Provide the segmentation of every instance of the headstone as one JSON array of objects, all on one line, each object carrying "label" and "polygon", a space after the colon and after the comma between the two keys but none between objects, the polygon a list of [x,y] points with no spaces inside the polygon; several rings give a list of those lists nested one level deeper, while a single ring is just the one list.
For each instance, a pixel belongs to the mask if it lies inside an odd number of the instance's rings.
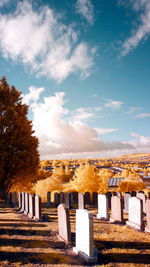
[{"label": "headstone", "polygon": [[102,219],[108,220],[109,219],[108,206],[108,198],[107,196],[102,194],[98,194],[98,211],[97,218]]},{"label": "headstone", "polygon": [[56,207],[60,204],[60,194],[58,193],[54,193],[54,203]]},{"label": "headstone", "polygon": [[8,203],[9,205],[9,194],[10,193],[6,192],[6,196],[5,197],[7,205]]},{"label": "headstone", "polygon": [[14,206],[17,206],[18,205],[17,198],[17,194],[18,193],[14,192]]},{"label": "headstone", "polygon": [[135,196],[136,198],[136,191],[131,191],[131,196],[134,197]]},{"label": "headstone", "polygon": [[97,251],[94,246],[93,237],[93,215],[88,210],[82,209],[78,209],[80,210],[76,210],[76,239],[75,246],[73,249],[73,251],[89,263],[93,263],[97,261]]},{"label": "headstone", "polygon": [[90,193],[89,192],[85,192],[84,198],[85,204],[86,205],[90,205]]},{"label": "headstone", "polygon": [[24,213],[27,214],[29,213],[29,193],[26,192],[25,195],[25,208]]},{"label": "headstone", "polygon": [[129,199],[131,196],[132,195],[128,192],[125,192],[124,195],[124,210],[127,214],[128,213],[129,203]]},{"label": "headstone", "polygon": [[39,220],[37,221],[41,220],[41,197],[37,195],[35,195],[35,214],[34,219]]},{"label": "headstone", "polygon": [[9,197],[9,204],[12,204],[12,192],[10,192]]},{"label": "headstone", "polygon": [[22,207],[22,193],[20,192],[18,193],[19,197],[18,196],[19,200],[19,209],[23,208]]},{"label": "headstone", "polygon": [[111,216],[110,221],[113,222],[117,222],[122,223],[123,221],[123,199],[117,196],[112,196],[111,201]]},{"label": "headstone", "polygon": [[127,220],[126,224],[132,227],[141,231],[143,230],[143,225],[144,227],[143,220],[143,205],[142,200],[136,197],[132,197],[130,198],[129,199],[129,207],[128,222]]},{"label": "headstone", "polygon": [[71,195],[68,191],[65,196],[65,202],[68,209],[71,209]]},{"label": "headstone", "polygon": [[78,204],[78,192],[71,192],[71,204]]},{"label": "headstone", "polygon": [[79,193],[78,196],[78,209],[84,209],[85,207],[84,199],[84,195],[81,193]]},{"label": "headstone", "polygon": [[147,199],[146,202],[146,219],[147,223],[145,229],[146,232],[150,232],[150,199]]},{"label": "headstone", "polygon": [[47,192],[47,205],[50,205],[51,201],[51,192]]},{"label": "headstone", "polygon": [[143,212],[146,213],[146,197],[144,193],[145,192],[137,192],[136,197],[137,197],[142,200],[143,204]]},{"label": "headstone", "polygon": [[97,207],[98,205],[98,193],[97,192],[93,192],[92,197],[92,201],[93,205]]},{"label": "headstone", "polygon": [[64,192],[60,192],[60,204],[65,203],[65,197]]},{"label": "headstone", "polygon": [[111,200],[112,194],[109,190],[106,194],[106,195],[108,199],[108,209],[111,209]]},{"label": "headstone", "polygon": [[60,204],[57,209],[58,211],[58,223],[59,231],[59,235],[64,241],[68,243],[69,242],[71,242],[71,232],[70,223],[69,210],[66,205],[65,203],[61,204]]},{"label": "headstone", "polygon": [[28,216],[31,218],[34,218],[35,214],[35,195],[33,194],[29,194],[29,212]]},{"label": "headstone", "polygon": [[22,205],[21,210],[24,211],[25,209],[25,194],[26,193],[22,192]]}]

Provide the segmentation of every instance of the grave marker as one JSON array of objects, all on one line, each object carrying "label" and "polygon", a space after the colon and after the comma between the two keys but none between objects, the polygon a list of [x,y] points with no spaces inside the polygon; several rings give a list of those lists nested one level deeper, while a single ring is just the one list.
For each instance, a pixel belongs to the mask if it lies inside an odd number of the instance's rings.
[{"label": "grave marker", "polygon": [[142,200],[136,197],[132,197],[130,198],[129,199],[129,207],[128,222],[127,220],[126,224],[132,227],[141,231],[143,231],[143,225],[144,227],[143,220],[143,205]]},{"label": "grave marker", "polygon": [[59,231],[59,235],[64,241],[68,243],[69,242],[71,242],[71,232],[70,223],[69,210],[66,205],[65,203],[61,204],[60,204],[57,209],[58,211],[58,221]]},{"label": "grave marker", "polygon": [[85,208],[84,195],[81,193],[79,193],[78,196],[78,209],[84,209]]},{"label": "grave marker", "polygon": [[76,210],[76,239],[75,246],[73,249],[73,251],[85,260],[90,263],[93,263],[97,261],[97,251],[94,246],[93,239],[93,215],[88,210],[82,209],[78,209],[80,210]]},{"label": "grave marker", "polygon": [[28,216],[31,218],[34,218],[35,214],[35,195],[33,194],[29,194],[29,212]]},{"label": "grave marker", "polygon": [[89,192],[85,192],[84,198],[85,204],[86,205],[90,205],[90,193]]},{"label": "grave marker", "polygon": [[143,204],[143,212],[146,213],[146,197],[144,193],[145,192],[137,192],[136,197],[137,197],[142,200]]},{"label": "grave marker", "polygon": [[37,195],[35,195],[35,214],[34,219],[39,220],[37,221],[41,220],[41,197]]},{"label": "grave marker", "polygon": [[150,199],[147,199],[146,202],[146,218],[147,224],[145,228],[146,233],[147,232],[150,232]]},{"label": "grave marker", "polygon": [[51,201],[51,192],[47,192],[47,205],[50,205]]},{"label": "grave marker", "polygon": [[117,196],[112,196],[111,201],[111,216],[110,221],[113,222],[117,222],[122,223],[123,221],[123,199]]},{"label": "grave marker", "polygon": [[98,194],[98,211],[97,218],[101,219],[105,219],[107,220],[109,219],[108,206],[108,198],[107,196],[102,194]]},{"label": "grave marker", "polygon": [[125,192],[124,195],[124,211],[128,213],[129,205],[129,199],[131,196],[132,195],[128,192]]},{"label": "grave marker", "polygon": [[65,202],[68,209],[71,209],[71,195],[68,191],[65,196]]}]

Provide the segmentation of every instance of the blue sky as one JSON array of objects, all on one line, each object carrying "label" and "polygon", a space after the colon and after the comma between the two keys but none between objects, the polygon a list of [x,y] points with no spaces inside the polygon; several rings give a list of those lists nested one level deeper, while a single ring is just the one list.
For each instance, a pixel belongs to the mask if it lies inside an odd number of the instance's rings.
[{"label": "blue sky", "polygon": [[40,143],[39,148],[41,159],[62,158],[104,157],[139,152],[150,152],[150,110],[149,106],[150,92],[150,0],[144,0],[54,0],[20,1],[0,0],[0,77],[6,76],[9,83],[15,85],[23,95],[23,101],[29,105],[29,119],[33,119],[33,126]]}]

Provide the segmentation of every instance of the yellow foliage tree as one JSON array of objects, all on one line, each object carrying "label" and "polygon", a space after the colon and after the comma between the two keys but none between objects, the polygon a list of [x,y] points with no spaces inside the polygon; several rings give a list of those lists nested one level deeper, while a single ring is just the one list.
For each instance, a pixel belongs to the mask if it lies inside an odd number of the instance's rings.
[{"label": "yellow foliage tree", "polygon": [[104,179],[99,174],[94,166],[84,165],[86,166],[81,165],[80,167],[76,169],[75,174],[70,182],[66,187],[66,190],[69,191],[76,191],[80,193],[84,193],[87,192],[91,193],[94,192],[98,192],[99,194],[99,190],[104,193],[107,189],[108,182],[107,184],[106,184]]},{"label": "yellow foliage tree", "polygon": [[124,192],[137,191],[144,190],[146,187],[144,183],[140,177],[138,173],[134,172],[135,173],[131,173],[129,177],[125,178],[124,180],[119,182],[119,186],[118,184],[119,190],[120,192]]}]

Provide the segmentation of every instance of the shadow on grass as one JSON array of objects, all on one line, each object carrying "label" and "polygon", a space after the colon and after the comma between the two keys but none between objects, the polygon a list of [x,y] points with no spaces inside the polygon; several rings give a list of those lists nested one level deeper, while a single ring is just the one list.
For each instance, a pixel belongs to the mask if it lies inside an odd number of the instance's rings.
[{"label": "shadow on grass", "polygon": [[80,263],[77,262],[76,257],[77,256],[72,256],[72,258],[71,258],[64,253],[63,253],[59,255],[56,253],[38,253],[20,252],[0,252],[0,260],[2,261],[6,261],[6,260],[10,263],[14,263],[29,264],[27,263],[34,264],[62,264],[77,265],[81,265],[81,261]]},{"label": "shadow on grass", "polygon": [[13,228],[18,227],[22,227],[20,228],[25,227],[46,227],[46,225],[38,223],[39,224],[35,223],[36,224],[32,223],[28,223],[26,224],[20,223],[0,223],[0,228],[1,226],[4,227],[2,226],[15,227]]},{"label": "shadow on grass", "polygon": [[101,241],[95,240],[94,243],[98,250],[103,250],[104,248],[107,249],[117,248],[122,249],[140,249],[138,250],[145,249],[150,249],[150,243],[146,242],[125,242],[109,241]]},{"label": "shadow on grass", "polygon": [[6,234],[11,236],[12,235],[16,235],[31,236],[50,236],[52,235],[52,231],[36,230],[30,230],[14,229],[0,229],[0,235],[4,235]]},{"label": "shadow on grass", "polygon": [[[115,264],[118,263],[123,263],[138,264],[142,264],[139,266],[143,266],[143,264],[147,264],[146,265],[150,263],[150,254],[141,254],[123,253],[111,253],[103,254],[99,253],[98,256],[98,260],[97,264],[105,264],[112,263],[114,262]],[[112,266],[116,266],[117,265],[112,265]]]},{"label": "shadow on grass", "polygon": [[45,248],[62,249],[67,249],[67,244],[66,246],[65,242],[59,241],[59,240],[54,242],[52,241],[38,240],[34,240],[18,239],[11,239],[4,238],[0,239],[0,246],[7,246],[5,247],[11,246],[16,247],[31,248]]}]

